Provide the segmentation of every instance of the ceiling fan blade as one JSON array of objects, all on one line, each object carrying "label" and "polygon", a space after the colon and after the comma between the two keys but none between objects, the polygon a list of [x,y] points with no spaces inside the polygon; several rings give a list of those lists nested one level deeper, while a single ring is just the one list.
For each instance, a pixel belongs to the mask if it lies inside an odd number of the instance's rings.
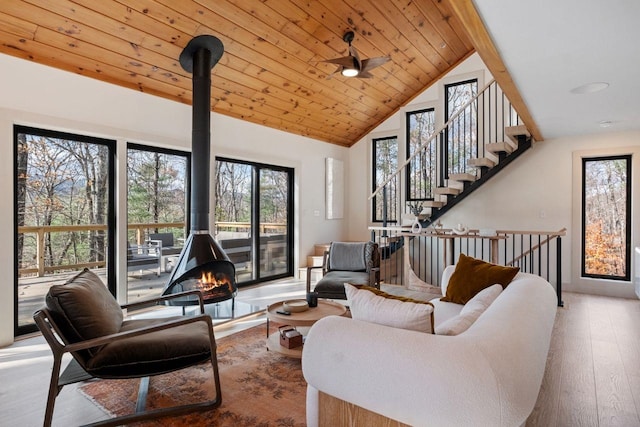
[{"label": "ceiling fan blade", "polygon": [[363,65],[359,55],[357,51],[354,47],[350,45],[349,48],[349,52],[351,56],[355,61],[358,69],[361,70],[362,70]]},{"label": "ceiling fan blade", "polygon": [[354,77],[361,78],[370,78],[374,77],[370,72],[366,71],[362,71],[356,76]]},{"label": "ceiling fan blade", "polygon": [[336,64],[342,67],[353,67],[354,63],[353,60],[354,60],[352,56],[347,56],[345,57],[338,58],[322,61],[323,62],[335,64]]},{"label": "ceiling fan blade", "polygon": [[385,57],[379,57],[367,59],[363,60],[362,63],[361,73],[369,71],[376,67],[382,65],[390,60],[390,59],[389,55]]},{"label": "ceiling fan blade", "polygon": [[327,81],[328,80],[331,79],[334,75],[340,73],[344,67],[342,66],[338,66],[334,71],[326,76]]},{"label": "ceiling fan blade", "polygon": [[370,78],[374,77],[369,71],[374,68],[379,66],[389,61],[390,57],[389,56],[366,59],[362,60],[357,50],[351,43],[354,37],[354,31],[350,31],[344,34],[343,40],[348,43],[348,50],[349,56],[321,61],[338,65],[338,69],[326,77],[328,79],[332,78],[333,75],[337,73],[341,73],[346,77]]}]

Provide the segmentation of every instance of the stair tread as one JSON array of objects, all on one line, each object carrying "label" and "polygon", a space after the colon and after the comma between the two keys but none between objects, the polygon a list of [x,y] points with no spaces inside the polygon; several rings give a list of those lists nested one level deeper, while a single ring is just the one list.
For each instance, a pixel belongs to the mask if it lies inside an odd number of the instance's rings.
[{"label": "stair tread", "polygon": [[438,208],[443,207],[446,203],[442,201],[427,201],[423,202],[423,207],[432,208]]},{"label": "stair tread", "polygon": [[324,244],[315,244],[314,247],[314,255],[317,256],[323,256],[325,251],[328,250],[329,250],[330,244],[328,243]]},{"label": "stair tread", "polygon": [[477,179],[476,175],[469,173],[460,173],[458,174],[450,174],[449,177],[450,180],[459,181],[474,181]]},{"label": "stair tread", "polygon": [[531,135],[526,126],[527,125],[517,125],[515,126],[509,126],[505,127],[505,133],[508,135],[523,135],[528,137],[532,136]]},{"label": "stair tread", "polygon": [[496,162],[486,157],[481,157],[483,158],[477,158],[469,159],[467,164],[470,166],[477,167],[487,167],[491,168],[491,167],[495,166]]},{"label": "stair tread", "polygon": [[525,136],[530,139],[531,135],[525,125],[519,125],[517,126],[511,126],[505,127],[505,133],[513,142],[518,143],[518,136]]},{"label": "stair tread", "polygon": [[307,266],[322,266],[324,256],[316,255],[309,255],[311,256],[307,256]]},{"label": "stair tread", "polygon": [[456,195],[460,194],[461,190],[457,189],[458,188],[446,187],[438,187],[434,190],[435,194],[452,195]]},{"label": "stair tread", "polygon": [[510,143],[506,142],[496,142],[494,143],[490,143],[485,145],[486,152],[487,151],[493,153],[504,152],[508,153],[512,153],[515,149]]}]

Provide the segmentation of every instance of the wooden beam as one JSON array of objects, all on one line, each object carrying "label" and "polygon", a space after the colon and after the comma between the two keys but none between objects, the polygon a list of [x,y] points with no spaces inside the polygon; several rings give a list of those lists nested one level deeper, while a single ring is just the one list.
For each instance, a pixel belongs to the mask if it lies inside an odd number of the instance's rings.
[{"label": "wooden beam", "polygon": [[494,77],[526,125],[533,137],[537,141],[542,141],[543,137],[518,90],[499,54],[472,1],[473,0],[448,0],[451,9],[466,29],[473,45],[483,61]]}]

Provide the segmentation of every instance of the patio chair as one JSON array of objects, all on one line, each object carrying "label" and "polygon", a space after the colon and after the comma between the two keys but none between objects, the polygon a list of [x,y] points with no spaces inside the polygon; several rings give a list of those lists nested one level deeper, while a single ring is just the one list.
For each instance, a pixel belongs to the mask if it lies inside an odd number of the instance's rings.
[{"label": "patio chair", "polygon": [[[166,416],[214,409],[222,403],[212,319],[204,313],[203,297],[200,291],[183,292],[120,306],[99,278],[89,270],[85,269],[66,283],[52,286],[46,296],[46,306],[34,313],[34,320],[51,348],[54,358],[44,422],[45,426],[51,426],[56,398],[63,386],[93,378],[124,379],[141,378],[135,413],[99,422],[92,425],[119,425]],[[184,405],[145,411],[145,403],[150,376],[176,371],[206,361],[212,364],[215,399]],[[125,320],[122,310],[161,302],[186,296],[199,301],[201,314],[195,316]],[[73,358],[60,376],[62,356],[69,352]]]},{"label": "patio chair", "polygon": [[133,245],[129,242],[127,242],[127,271],[129,272],[136,271],[140,273],[144,270],[154,270],[156,275],[160,277],[161,271],[161,264],[162,258],[159,245],[155,243],[151,242],[147,244],[139,245]]},{"label": "patio chair", "polygon": [[174,237],[173,233],[149,233],[149,240],[147,244],[156,246],[161,257],[163,266],[162,267],[164,272],[170,272],[169,263],[171,260],[175,261],[180,254],[183,248],[182,246],[175,246]]},{"label": "patio chair", "polygon": [[371,242],[332,242],[328,251],[324,251],[323,266],[307,266],[306,289],[308,294],[311,290],[311,273],[313,269],[322,268],[323,276],[315,285],[314,290],[319,298],[338,299],[347,299],[343,283],[359,284],[380,288],[380,257],[378,243]]}]

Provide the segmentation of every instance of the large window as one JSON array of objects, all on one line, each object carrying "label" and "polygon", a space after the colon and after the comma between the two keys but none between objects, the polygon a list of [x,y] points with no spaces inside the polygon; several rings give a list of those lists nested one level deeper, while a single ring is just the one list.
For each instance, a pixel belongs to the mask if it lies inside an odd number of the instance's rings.
[{"label": "large window", "polygon": [[[373,138],[372,143],[373,175],[372,184],[372,191],[374,191],[388,179],[392,174],[396,172],[398,165],[398,143],[396,135],[382,138]],[[398,179],[395,178],[390,180],[386,186],[372,199],[372,218],[373,222],[397,222],[398,184]]]},{"label": "large window", "polygon": [[605,157],[583,158],[582,163],[582,275],[588,277],[624,280],[630,280],[630,248],[631,180],[631,155]]},{"label": "large window", "polygon": [[477,158],[478,152],[477,142],[478,126],[478,101],[470,102],[478,93],[478,85],[477,78],[451,84],[445,85],[445,123],[453,118],[445,133],[448,158],[448,173],[458,174],[470,172],[467,166],[468,159]]},{"label": "large window", "polygon": [[293,275],[293,170],[289,168],[221,158],[216,158],[215,196],[215,236],[235,266],[238,284],[243,285]]},{"label": "large window", "polygon": [[[408,166],[406,170],[406,179],[407,183],[406,192],[406,200],[410,201],[433,200],[434,195],[433,191],[437,185],[436,169],[437,165],[437,140],[431,140],[435,129],[435,110],[432,108],[418,111],[406,112],[406,118],[407,136],[406,147],[407,159],[415,154]],[[428,142],[430,144],[421,147]]]},{"label": "large window", "polygon": [[[127,188],[128,258],[128,302],[160,295],[183,245],[188,227],[188,189],[190,170],[190,153],[135,144],[127,144]],[[158,256],[157,262],[140,262],[147,257]],[[158,250],[158,241],[165,245]]]},{"label": "large window", "polygon": [[16,333],[21,334],[37,330],[31,315],[43,304],[45,295],[51,284],[63,283],[72,275],[84,268],[93,269],[108,285],[114,293],[114,229],[115,225],[114,204],[114,161],[115,141],[25,127],[15,126],[14,131],[15,153],[15,202],[16,221],[15,238]]}]

